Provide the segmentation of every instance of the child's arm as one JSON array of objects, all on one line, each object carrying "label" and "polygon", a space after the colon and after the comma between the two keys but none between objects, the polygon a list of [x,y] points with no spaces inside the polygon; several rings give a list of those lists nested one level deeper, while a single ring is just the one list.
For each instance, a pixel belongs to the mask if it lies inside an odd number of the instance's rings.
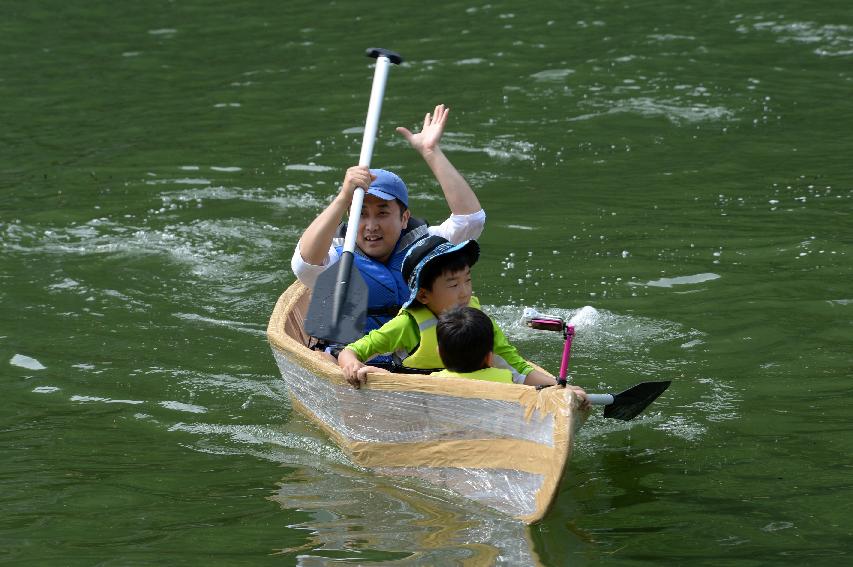
[{"label": "child's arm", "polygon": [[[502,367],[508,367],[513,373],[513,381],[517,383],[524,383],[530,385],[525,378],[536,371],[535,367],[529,362],[522,358],[514,346],[509,343],[499,326],[492,319],[494,343],[493,351],[495,356],[495,366]],[[535,373],[532,381],[543,378],[537,378]],[[557,383],[555,381],[547,383],[550,385]]]},{"label": "child's arm", "polygon": [[368,361],[372,357],[378,354],[394,352],[401,350],[410,351],[418,344],[420,339],[417,324],[407,312],[403,311],[379,328],[372,331],[357,341],[349,345],[341,351],[338,357],[338,363],[342,370],[347,381],[356,388],[359,388],[366,378],[362,372],[362,379],[359,379],[359,370],[365,367],[364,361]]},{"label": "child's arm", "polygon": [[552,386],[557,384],[556,378],[545,372],[534,368],[534,369],[527,374],[524,380],[523,384],[526,385],[536,386],[540,385],[547,386]]},{"label": "child's arm", "polygon": [[536,368],[528,361],[521,357],[516,348],[509,343],[502,331],[492,319],[494,332],[494,353],[504,361],[513,369],[514,381],[520,381],[520,376],[524,376],[522,384],[526,385],[535,386],[541,385],[546,386],[552,386],[557,384],[556,378],[544,371]]},{"label": "child's arm", "polygon": [[358,375],[358,371],[365,366],[359,359],[357,354],[348,347],[340,351],[338,358],[338,364],[341,368],[348,383],[358,390],[362,383],[366,383],[366,375],[361,380]]}]

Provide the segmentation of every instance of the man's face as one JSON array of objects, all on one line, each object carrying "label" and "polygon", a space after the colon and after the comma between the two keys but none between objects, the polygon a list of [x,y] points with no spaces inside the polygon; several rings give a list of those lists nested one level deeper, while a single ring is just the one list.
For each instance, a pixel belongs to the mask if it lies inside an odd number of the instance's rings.
[{"label": "man's face", "polygon": [[365,254],[378,261],[383,262],[387,261],[393,252],[400,237],[401,232],[406,228],[410,215],[407,209],[401,216],[400,212],[401,206],[396,200],[387,201],[370,194],[365,194],[358,231],[357,242],[359,247]]},{"label": "man's face", "polygon": [[445,272],[438,276],[429,290],[420,288],[416,297],[419,302],[427,307],[437,316],[450,308],[467,306],[471,300],[472,292],[472,280],[470,267],[466,267],[462,270],[454,272]]}]

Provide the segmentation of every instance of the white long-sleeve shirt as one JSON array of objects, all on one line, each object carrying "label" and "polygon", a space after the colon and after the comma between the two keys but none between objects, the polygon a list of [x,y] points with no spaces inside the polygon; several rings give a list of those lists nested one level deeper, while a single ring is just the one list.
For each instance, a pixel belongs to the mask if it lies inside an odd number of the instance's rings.
[{"label": "white long-sleeve shirt", "polygon": [[[485,225],[486,216],[484,210],[480,210],[474,213],[463,215],[452,214],[441,225],[428,227],[428,234],[440,236],[455,244],[466,240],[479,238]],[[339,260],[340,256],[336,249],[336,244],[334,240],[322,265],[315,265],[307,263],[301,255],[299,242],[295,248],[291,261],[291,267],[296,277],[307,287],[312,288],[320,274]]]}]

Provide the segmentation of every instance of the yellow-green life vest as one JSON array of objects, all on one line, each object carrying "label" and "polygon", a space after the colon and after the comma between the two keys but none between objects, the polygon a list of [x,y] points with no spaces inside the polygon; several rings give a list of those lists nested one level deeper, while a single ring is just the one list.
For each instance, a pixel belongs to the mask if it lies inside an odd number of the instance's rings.
[{"label": "yellow-green life vest", "polygon": [[[415,320],[419,328],[420,341],[415,351],[403,360],[402,364],[407,367],[426,370],[444,368],[444,364],[439,355],[436,330],[437,318],[428,308],[420,305],[418,307],[406,309]],[[468,306],[480,309],[480,304],[478,298],[471,296]]]},{"label": "yellow-green life vest", "polygon": [[513,377],[512,372],[506,369],[491,367],[472,372],[462,373],[447,370],[443,370],[439,372],[432,373],[432,375],[443,377],[456,377],[504,383],[513,383]]}]

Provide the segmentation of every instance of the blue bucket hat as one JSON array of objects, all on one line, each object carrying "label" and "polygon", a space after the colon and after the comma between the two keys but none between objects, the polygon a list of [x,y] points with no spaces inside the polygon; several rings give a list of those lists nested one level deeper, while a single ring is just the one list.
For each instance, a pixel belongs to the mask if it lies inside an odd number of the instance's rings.
[{"label": "blue bucket hat", "polygon": [[389,200],[398,199],[408,210],[408,194],[407,187],[399,176],[389,171],[382,169],[370,169],[371,173],[377,177],[372,181],[367,193],[384,200]]},{"label": "blue bucket hat", "polygon": [[473,266],[479,258],[480,249],[476,240],[466,240],[458,244],[453,244],[444,238],[434,235],[422,239],[418,242],[407,252],[402,265],[402,275],[410,290],[410,298],[401,306],[407,308],[416,300],[416,296],[421,286],[420,281],[422,272],[426,266],[440,256],[446,256],[458,252],[468,256],[469,266]]}]

